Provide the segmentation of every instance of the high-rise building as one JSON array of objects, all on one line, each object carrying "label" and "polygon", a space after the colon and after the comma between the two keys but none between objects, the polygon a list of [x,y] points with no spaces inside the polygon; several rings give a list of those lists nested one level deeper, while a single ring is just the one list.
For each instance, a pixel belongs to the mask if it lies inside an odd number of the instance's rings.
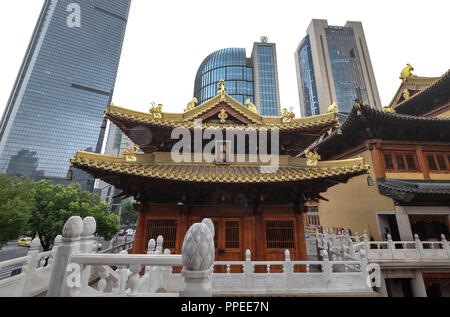
[{"label": "high-rise building", "polygon": [[[26,175],[38,179],[45,178],[64,183],[69,169],[69,161],[74,152],[80,149],[98,150],[104,130],[103,113],[111,101],[117,74],[127,22],[131,0],[79,0],[75,2],[58,0],[45,1],[5,110],[0,127],[0,172],[16,175]],[[91,179],[88,184],[94,184]]]},{"label": "high-rise building", "polygon": [[350,113],[356,99],[375,108],[381,109],[381,103],[366,40],[361,22],[347,22],[344,27],[336,26],[329,26],[326,20],[312,20],[307,31],[307,35],[300,43],[295,53],[295,58],[301,110],[302,116],[318,115],[327,111],[330,105],[336,102],[339,106],[340,112]]},{"label": "high-rise building", "polygon": [[200,66],[195,79],[194,95],[201,104],[216,96],[217,90],[221,79],[225,79],[225,86],[229,95],[231,96],[242,104],[248,99],[257,106],[259,113],[264,116],[281,116],[276,47],[275,43],[268,43],[267,38],[263,37],[261,42],[254,43],[252,53],[250,58],[247,57],[245,48],[229,48],[220,50],[213,53],[206,58]]}]

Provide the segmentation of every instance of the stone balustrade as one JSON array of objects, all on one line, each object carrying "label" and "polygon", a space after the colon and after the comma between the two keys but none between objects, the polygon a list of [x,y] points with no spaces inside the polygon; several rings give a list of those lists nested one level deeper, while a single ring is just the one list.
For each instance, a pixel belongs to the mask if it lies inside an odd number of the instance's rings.
[{"label": "stone balustrade", "polygon": [[365,241],[365,247],[369,260],[374,261],[382,261],[386,260],[393,261],[418,260],[422,261],[433,260],[450,260],[450,243],[446,239],[444,235],[441,236],[442,241],[421,241],[416,233],[415,237],[415,241],[392,241],[391,235],[388,235],[388,241],[378,242]]}]

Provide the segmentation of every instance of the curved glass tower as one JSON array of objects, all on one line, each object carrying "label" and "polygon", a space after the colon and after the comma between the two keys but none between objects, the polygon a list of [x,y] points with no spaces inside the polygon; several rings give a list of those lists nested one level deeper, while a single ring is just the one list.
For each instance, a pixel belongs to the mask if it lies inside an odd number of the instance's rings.
[{"label": "curved glass tower", "polygon": [[239,102],[245,105],[246,100],[248,99],[257,106],[261,115],[266,116],[277,116],[281,115],[279,98],[278,79],[275,44],[263,43],[255,43],[251,59],[246,57],[246,50],[243,48],[229,48],[220,50],[213,53],[206,58],[200,66],[196,76],[194,88],[194,96],[199,100],[199,105],[216,96],[220,80],[224,79],[227,93]]}]

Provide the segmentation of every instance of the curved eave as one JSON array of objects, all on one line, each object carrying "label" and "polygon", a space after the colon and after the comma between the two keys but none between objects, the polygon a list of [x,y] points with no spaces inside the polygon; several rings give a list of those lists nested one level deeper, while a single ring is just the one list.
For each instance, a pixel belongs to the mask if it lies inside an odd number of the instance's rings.
[{"label": "curved eave", "polygon": [[352,177],[368,173],[370,167],[364,164],[363,158],[337,161],[319,162],[316,167],[307,166],[305,158],[284,158],[284,163],[275,171],[263,173],[264,164],[248,163],[239,163],[227,165],[221,165],[202,163],[176,164],[167,160],[158,160],[157,155],[153,154],[138,155],[136,162],[127,162],[125,158],[102,155],[80,151],[71,160],[71,166],[85,171],[98,178],[107,178],[114,175],[142,177],[150,179],[154,179],[198,183],[254,184],[268,183],[297,182],[326,180],[346,181]]}]

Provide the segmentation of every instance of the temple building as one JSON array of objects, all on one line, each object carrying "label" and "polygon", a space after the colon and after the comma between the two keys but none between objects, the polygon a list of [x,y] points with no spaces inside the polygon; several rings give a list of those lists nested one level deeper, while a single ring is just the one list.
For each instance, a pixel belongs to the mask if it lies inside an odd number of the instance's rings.
[{"label": "temple building", "polygon": [[71,160],[71,166],[83,170],[121,190],[121,197],[134,197],[138,203],[135,208],[139,213],[133,253],[141,254],[146,252],[148,239],[163,235],[165,239],[165,247],[171,249],[172,253],[181,254],[183,237],[190,226],[206,217],[213,219],[215,230],[216,261],[244,260],[246,249],[251,250],[254,260],[279,260],[284,259],[286,249],[290,249],[293,260],[307,260],[303,215],[306,210],[305,203],[322,199],[322,194],[335,185],[348,182],[352,177],[367,174],[370,170],[361,157],[344,160],[322,161],[317,153],[309,152],[307,158],[295,157],[307,148],[319,137],[340,123],[336,113],[331,113],[299,119],[292,113],[285,110],[282,117],[266,117],[259,115],[256,106],[248,100],[245,106],[229,96],[222,79],[216,96],[199,106],[195,106],[195,100],[190,103],[184,113],[164,113],[161,105],[151,109],[150,113],[137,112],[112,105],[105,111],[105,117],[117,126],[136,144],[134,148],[125,150],[122,156],[109,156],[80,151]]},{"label": "temple building", "polygon": [[[375,241],[384,241],[391,237],[393,241],[414,241],[417,237],[424,241],[439,241],[450,238],[450,71],[438,78],[429,78],[417,77],[411,73],[412,68],[409,64],[402,73],[402,83],[392,103],[381,111],[365,105],[356,104],[344,123],[312,148],[325,160],[352,159],[362,157],[370,166],[370,175],[355,177],[344,186],[339,185],[332,188],[323,196],[330,201],[321,201],[318,205],[321,224],[326,228],[337,227],[347,228],[354,232],[362,232],[366,229]],[[445,284],[448,294],[450,279],[450,267],[439,269],[420,266],[420,271],[427,286],[427,294],[440,293]],[[387,288],[395,286],[391,283],[387,282]]]}]

